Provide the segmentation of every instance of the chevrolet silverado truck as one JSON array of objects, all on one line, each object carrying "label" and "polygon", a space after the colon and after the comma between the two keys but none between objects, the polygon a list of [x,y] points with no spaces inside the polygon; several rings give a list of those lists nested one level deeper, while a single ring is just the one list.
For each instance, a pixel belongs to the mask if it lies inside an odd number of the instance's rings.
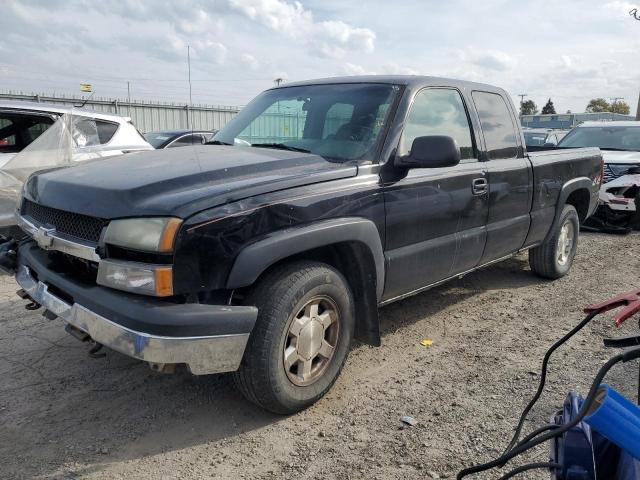
[{"label": "chevrolet silverado truck", "polygon": [[514,105],[504,90],[484,84],[421,76],[368,76],[292,83],[262,92],[206,145],[139,153],[34,174],[26,181],[16,214],[25,238],[7,239],[0,247],[0,265],[14,275],[29,309],[42,308],[46,318],[63,320],[69,333],[92,344],[92,353],[103,346],[148,363],[157,371],[170,372],[183,365],[196,375],[235,371],[236,384],[249,400],[268,410],[284,414],[304,409],[324,395],[338,377],[354,338],[376,346],[381,343],[378,308],[528,249],[531,271],[552,280],[568,273],[576,252],[580,224],[595,211],[602,175],[602,158],[598,148],[573,149],[527,154]]}]

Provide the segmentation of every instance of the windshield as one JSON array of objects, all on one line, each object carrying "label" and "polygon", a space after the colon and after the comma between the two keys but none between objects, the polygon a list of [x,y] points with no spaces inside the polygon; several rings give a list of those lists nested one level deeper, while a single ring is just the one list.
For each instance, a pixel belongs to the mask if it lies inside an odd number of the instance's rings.
[{"label": "windshield", "polygon": [[332,84],[290,87],[271,90],[262,93],[251,102],[228,124],[215,135],[212,142],[238,146],[275,148],[313,153],[331,159],[342,161],[364,158],[370,156],[386,124],[389,108],[398,90],[396,86],[381,84]]},{"label": "windshield", "polygon": [[526,146],[544,146],[547,138],[548,134],[547,132],[538,132],[524,131],[525,142]]},{"label": "windshield", "polygon": [[614,126],[592,127],[577,127],[565,136],[558,145],[560,147],[597,147],[606,150],[640,151],[640,125],[638,126]]},{"label": "windshield", "polygon": [[150,132],[143,135],[146,141],[150,144],[155,148],[158,148],[168,140],[172,137],[170,134],[159,132]]}]

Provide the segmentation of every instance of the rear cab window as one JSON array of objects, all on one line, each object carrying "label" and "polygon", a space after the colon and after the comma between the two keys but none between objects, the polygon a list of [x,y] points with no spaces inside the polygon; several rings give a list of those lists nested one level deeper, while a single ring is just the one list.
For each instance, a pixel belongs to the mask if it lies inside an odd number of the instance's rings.
[{"label": "rear cab window", "polygon": [[503,97],[499,94],[479,91],[473,91],[472,96],[480,121],[485,143],[488,160],[517,158],[518,153],[517,130],[508,107]]}]

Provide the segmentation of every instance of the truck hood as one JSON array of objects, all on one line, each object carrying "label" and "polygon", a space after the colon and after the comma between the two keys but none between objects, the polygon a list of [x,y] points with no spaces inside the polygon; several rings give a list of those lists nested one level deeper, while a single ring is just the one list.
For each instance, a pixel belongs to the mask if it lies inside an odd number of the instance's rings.
[{"label": "truck hood", "polygon": [[30,177],[25,188],[25,197],[40,204],[59,209],[107,219],[143,216],[174,216],[185,218],[200,211],[226,203],[261,194],[325,181],[356,176],[357,165],[331,162],[317,155],[262,148],[203,145],[134,153],[103,160],[90,161],[71,167],[36,173]]},{"label": "truck hood", "polygon": [[621,151],[605,150],[601,150],[605,163],[620,164],[640,164],[640,151]]}]

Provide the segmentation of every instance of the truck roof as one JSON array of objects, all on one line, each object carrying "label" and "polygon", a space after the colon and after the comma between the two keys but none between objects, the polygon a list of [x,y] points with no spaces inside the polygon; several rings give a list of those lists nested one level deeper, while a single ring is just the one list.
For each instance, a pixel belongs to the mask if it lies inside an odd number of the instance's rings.
[{"label": "truck roof", "polygon": [[371,83],[401,85],[416,87],[427,86],[454,86],[463,89],[481,90],[505,94],[507,93],[501,88],[492,85],[448,78],[430,76],[414,75],[362,75],[360,76],[353,76],[331,77],[286,83],[271,89],[275,89],[296,86],[326,84],[353,83]]}]

